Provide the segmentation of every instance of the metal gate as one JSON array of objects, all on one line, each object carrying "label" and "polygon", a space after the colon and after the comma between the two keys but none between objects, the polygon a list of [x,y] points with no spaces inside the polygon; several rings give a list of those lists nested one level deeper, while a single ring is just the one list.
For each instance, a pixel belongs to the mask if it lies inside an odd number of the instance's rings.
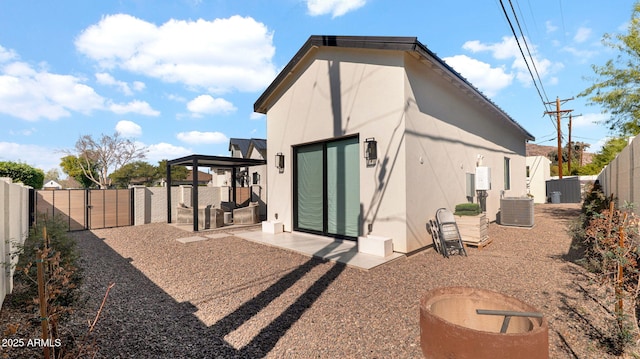
[{"label": "metal gate", "polygon": [[35,210],[40,215],[44,215],[50,218],[55,217],[66,224],[69,231],[127,226],[133,225],[133,189],[72,189],[70,190],[37,190],[35,196]]}]

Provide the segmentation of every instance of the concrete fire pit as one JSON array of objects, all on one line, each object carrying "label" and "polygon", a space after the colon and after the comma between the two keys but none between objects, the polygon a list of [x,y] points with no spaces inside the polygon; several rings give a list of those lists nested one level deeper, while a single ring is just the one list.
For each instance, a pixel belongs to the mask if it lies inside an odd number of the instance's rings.
[{"label": "concrete fire pit", "polygon": [[432,359],[447,358],[472,358],[476,359],[491,358],[549,358],[548,339],[548,324],[537,309],[515,298],[491,291],[466,287],[448,287],[433,290],[424,295],[421,300],[420,311],[420,328],[421,346],[424,357]]}]

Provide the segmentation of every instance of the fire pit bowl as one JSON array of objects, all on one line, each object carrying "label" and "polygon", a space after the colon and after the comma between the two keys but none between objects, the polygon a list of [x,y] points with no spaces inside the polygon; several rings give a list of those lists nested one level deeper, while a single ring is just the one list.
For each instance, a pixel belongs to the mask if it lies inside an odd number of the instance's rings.
[{"label": "fire pit bowl", "polygon": [[420,305],[420,330],[421,346],[424,357],[429,359],[452,358],[460,359],[467,358],[481,359],[486,358],[549,358],[548,343],[548,322],[537,309],[515,298],[491,291],[466,287],[447,287],[431,290],[422,297]]}]

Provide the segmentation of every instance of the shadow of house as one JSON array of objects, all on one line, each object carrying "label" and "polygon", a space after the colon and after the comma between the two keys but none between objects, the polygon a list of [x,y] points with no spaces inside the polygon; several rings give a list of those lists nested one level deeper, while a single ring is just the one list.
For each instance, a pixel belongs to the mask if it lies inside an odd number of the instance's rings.
[{"label": "shadow of house", "polygon": [[439,207],[454,208],[456,204],[467,202],[469,175],[475,175],[476,166],[490,167],[491,185],[486,202],[487,218],[495,220],[502,196],[526,196],[525,143],[534,137],[465,79],[413,37],[311,36],[256,102],[253,110],[267,115],[267,145],[269,154],[282,153],[285,167],[267,174],[269,205],[267,219],[283,221],[285,231],[299,231],[352,240],[368,234],[392,238],[394,252],[408,253],[432,244],[425,225]]},{"label": "shadow of house", "polygon": [[[112,279],[116,284],[110,292],[100,321],[96,327],[94,334],[103,357],[138,357],[142,354],[148,358],[254,358],[265,357],[288,331],[339,276],[347,268],[344,264],[334,263],[300,295],[239,349],[225,339],[228,335],[251,321],[264,309],[303,278],[315,268],[328,262],[315,258],[310,258],[285,274],[279,273],[279,279],[211,325],[207,325],[196,316],[197,307],[189,302],[179,302],[157,285],[131,263],[133,258],[124,258],[101,239],[91,232],[85,231],[78,242],[82,263],[93,263],[87,269],[103,271],[96,280],[84,284],[84,290],[91,295],[88,304],[92,309],[99,306],[105,289]],[[90,317],[96,313],[87,312],[75,314]],[[76,328],[81,332],[87,328]]]}]

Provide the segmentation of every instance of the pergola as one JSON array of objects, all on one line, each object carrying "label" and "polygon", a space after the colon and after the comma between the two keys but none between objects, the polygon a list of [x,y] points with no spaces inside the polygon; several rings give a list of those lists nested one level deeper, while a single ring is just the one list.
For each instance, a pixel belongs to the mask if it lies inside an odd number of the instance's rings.
[{"label": "pergola", "polygon": [[266,165],[266,160],[238,158],[234,157],[211,156],[195,154],[167,161],[167,171],[166,175],[167,181],[166,185],[167,191],[167,214],[168,223],[172,223],[171,212],[172,207],[171,200],[171,170],[172,166],[192,166],[192,195],[193,219],[194,231],[198,231],[198,167],[223,168],[232,168],[232,197],[234,204],[236,201],[236,169],[239,167],[249,167],[262,165]]}]

